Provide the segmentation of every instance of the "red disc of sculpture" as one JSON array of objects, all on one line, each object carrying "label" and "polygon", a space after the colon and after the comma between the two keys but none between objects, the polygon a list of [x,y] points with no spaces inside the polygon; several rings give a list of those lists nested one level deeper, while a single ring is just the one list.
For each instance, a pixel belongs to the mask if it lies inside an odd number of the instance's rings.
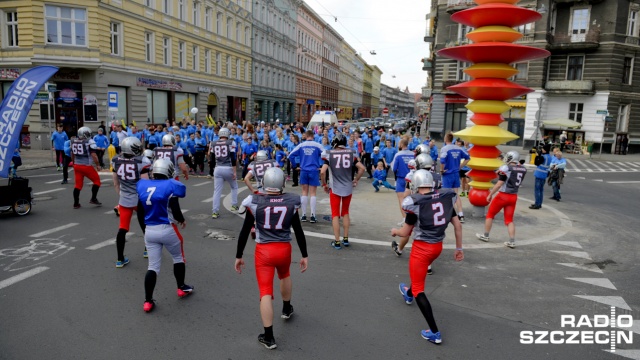
[{"label": "red disc of sculpture", "polygon": [[490,203],[486,200],[490,192],[489,190],[481,190],[474,188],[472,188],[469,193],[468,196],[470,203],[471,203],[476,206],[486,206]]},{"label": "red disc of sculpture", "polygon": [[485,125],[496,126],[505,120],[504,119],[501,114],[478,113],[474,113],[470,119],[474,124],[479,125]]},{"label": "red disc of sculpture", "polygon": [[506,26],[512,28],[517,26],[534,22],[538,20],[542,17],[537,11],[509,4],[501,3],[488,3],[457,12],[450,17],[452,21],[466,25],[475,28],[492,25],[497,25]]},{"label": "red disc of sculpture", "polygon": [[509,80],[494,78],[479,78],[459,84],[448,87],[447,89],[472,99],[493,100],[497,100],[502,101],[517,97],[531,92],[532,90],[519,84],[508,81]]},{"label": "red disc of sculpture", "polygon": [[501,153],[501,152],[497,147],[493,146],[485,146],[475,145],[468,151],[469,155],[473,157],[486,158],[497,158]]},{"label": "red disc of sculpture", "polygon": [[489,3],[503,3],[515,5],[519,0],[474,0],[475,3],[479,5],[481,5]]},{"label": "red disc of sculpture", "polygon": [[474,181],[485,182],[489,182],[496,178],[497,176],[495,172],[496,171],[488,170],[483,170],[471,169],[467,174],[467,176],[474,179]]},{"label": "red disc of sculpture", "polygon": [[439,50],[437,54],[440,56],[466,62],[481,63],[492,62],[509,64],[542,58],[549,56],[550,52],[546,50],[522,45],[499,42],[485,42],[447,48]]}]

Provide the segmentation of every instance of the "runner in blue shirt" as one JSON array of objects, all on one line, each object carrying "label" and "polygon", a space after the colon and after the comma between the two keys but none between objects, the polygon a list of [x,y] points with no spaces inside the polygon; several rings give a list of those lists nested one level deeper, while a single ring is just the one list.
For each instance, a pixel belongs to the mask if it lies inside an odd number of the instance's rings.
[{"label": "runner in blue shirt", "polygon": [[391,140],[387,139],[386,141],[385,139],[385,147],[381,149],[381,152],[385,162],[385,169],[387,173],[387,177],[388,176],[391,169],[392,168],[390,168],[395,156],[398,152],[396,148],[391,145]]},{"label": "runner in blue shirt", "polygon": [[[446,188],[453,189],[457,196],[460,186],[460,178],[459,176],[460,168],[466,166],[470,158],[467,152],[462,148],[452,143],[453,141],[453,134],[448,132],[445,136],[445,144],[440,152],[440,161],[442,177],[442,188]],[[464,223],[464,218],[461,200],[458,195],[455,208],[461,223]]]},{"label": "runner in blue shirt", "polygon": [[320,185],[319,170],[322,164],[322,153],[325,149],[318,143],[314,141],[314,131],[308,130],[305,134],[306,141],[297,146],[293,149],[289,155],[291,157],[299,156],[300,160],[300,183],[302,186],[301,205],[302,213],[301,222],[307,222],[306,211],[306,206],[307,198],[309,198],[311,211],[310,223],[317,222],[315,210],[316,210],[316,189]]},{"label": "runner in blue shirt", "polygon": [[413,160],[415,156],[414,152],[407,149],[408,141],[407,139],[401,139],[398,143],[399,150],[391,161],[391,169],[394,173],[396,178],[396,194],[398,199],[400,212],[403,220],[405,216],[405,213],[402,208],[402,203],[405,197],[406,183],[405,179],[410,170],[408,166],[409,161]]},{"label": "runner in blue shirt", "polygon": [[69,140],[68,135],[64,132],[62,124],[57,125],[57,131],[52,134],[51,138],[53,150],[55,151],[56,157],[56,163],[57,171],[61,171],[60,170],[63,165],[64,147],[65,141]]},{"label": "runner in blue shirt", "polygon": [[109,145],[109,141],[105,135],[104,136],[102,128],[98,128],[98,133],[93,139],[96,144],[96,154],[98,157],[101,169],[105,167],[103,159],[105,151],[108,147]]},{"label": "runner in blue shirt", "polygon": [[373,151],[374,146],[373,141],[365,132],[362,137],[364,152],[362,156],[362,161],[369,175],[368,178],[373,178],[372,171],[372,166],[371,155]]}]

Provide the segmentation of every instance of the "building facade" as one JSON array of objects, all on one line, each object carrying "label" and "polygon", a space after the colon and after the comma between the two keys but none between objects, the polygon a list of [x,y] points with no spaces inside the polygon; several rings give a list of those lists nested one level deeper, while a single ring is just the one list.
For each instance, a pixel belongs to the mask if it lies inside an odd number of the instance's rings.
[{"label": "building facade", "polygon": [[372,77],[371,81],[372,85],[371,100],[371,117],[377,117],[381,116],[382,112],[380,99],[381,87],[381,76],[383,73],[376,65],[372,65]]},{"label": "building facade", "polygon": [[[516,28],[523,36],[517,43],[547,49],[552,53],[549,58],[514,64],[519,71],[512,80],[536,90],[521,98],[508,101],[512,108],[503,115],[506,121],[499,125],[521,137],[509,144],[529,147],[536,141],[545,138],[555,142],[563,129],[541,126],[545,119],[566,118],[580,122],[582,128],[568,132],[570,141],[584,146],[590,143],[603,143],[605,151],[619,152],[622,138],[627,136],[631,150],[640,148],[640,73],[634,70],[637,54],[640,49],[640,32],[639,28],[640,0],[586,1],[555,0],[521,1],[518,5],[538,10],[542,15],[541,20]],[[467,121],[469,115],[465,107],[468,99],[448,91],[447,87],[469,79],[462,71],[469,65],[433,55],[438,49],[467,43],[466,34],[473,29],[454,23],[449,18],[452,13],[474,6],[474,2],[463,0],[438,0],[427,15],[427,30],[424,40],[430,44],[432,56],[424,58],[422,69],[429,72],[431,91],[429,132],[431,136],[440,137],[446,132],[459,130],[473,124]]]},{"label": "building facade", "polygon": [[388,116],[391,118],[408,118],[414,116],[414,109],[415,105],[414,96],[406,88],[404,91],[398,88],[394,88],[385,84],[381,84],[381,89],[380,106],[389,110]]},{"label": "building facade", "polygon": [[372,78],[373,68],[368,64],[364,61],[363,82],[363,90],[362,95],[363,103],[361,117],[367,118],[371,118],[371,112],[372,96],[371,98],[372,90]]},{"label": "building facade", "polygon": [[327,110],[337,111],[338,107],[339,92],[340,58],[340,45],[343,39],[329,24],[324,23],[323,40],[322,67],[322,76],[321,80],[322,86],[322,109]]},{"label": "building facade", "polygon": [[[4,95],[10,84],[21,72],[38,65],[58,65],[61,70],[49,81],[57,87],[52,104],[36,101],[26,123],[31,134],[31,145],[35,148],[49,148],[49,116],[54,124],[61,124],[72,135],[82,126],[89,126],[95,130],[101,121],[135,122],[141,128],[144,124],[163,123],[167,120],[180,120],[191,115],[190,108],[197,107],[200,111],[195,117],[201,121],[209,113],[217,120],[245,120],[250,107],[251,61],[251,3],[247,1],[201,1],[89,0],[80,2],[71,0],[35,1],[18,0],[0,2],[2,45],[0,49],[0,95]],[[109,94],[117,100],[116,106],[107,107]]]},{"label": "building facade", "polygon": [[278,119],[286,123],[294,121],[296,94],[295,86],[296,82],[297,22],[297,2],[289,0],[255,0],[253,11],[253,44],[252,48],[253,66],[252,91],[253,104],[253,120],[272,121]]},{"label": "building facade", "polygon": [[356,66],[356,52],[347,42],[343,40],[340,45],[340,62],[339,66],[340,72],[339,79],[338,110],[337,117],[342,120],[349,119],[353,119],[357,109],[361,105],[356,102],[356,82],[358,81],[357,74],[358,70]]},{"label": "building facade", "polygon": [[322,74],[323,26],[324,22],[319,15],[304,2],[298,9],[297,22],[297,54],[296,97],[296,121],[308,122],[315,111],[321,108],[322,85],[321,78]]}]

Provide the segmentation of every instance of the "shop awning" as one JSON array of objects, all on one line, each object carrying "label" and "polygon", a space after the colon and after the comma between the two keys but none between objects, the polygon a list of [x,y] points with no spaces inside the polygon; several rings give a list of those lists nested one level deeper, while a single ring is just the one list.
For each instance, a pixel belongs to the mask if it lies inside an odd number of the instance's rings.
[{"label": "shop awning", "polygon": [[518,107],[525,108],[526,106],[526,100],[515,100],[511,101],[506,101],[507,104],[512,107]]},{"label": "shop awning", "polygon": [[445,95],[444,103],[456,103],[467,104],[469,99],[468,98],[461,95]]}]

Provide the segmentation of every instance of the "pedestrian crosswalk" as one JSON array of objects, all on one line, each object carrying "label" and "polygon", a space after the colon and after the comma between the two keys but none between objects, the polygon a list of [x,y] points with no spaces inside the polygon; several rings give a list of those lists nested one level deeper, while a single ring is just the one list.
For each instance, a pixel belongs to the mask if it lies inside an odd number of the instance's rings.
[{"label": "pedestrian crosswalk", "polygon": [[567,160],[566,172],[606,173],[613,172],[640,172],[640,162],[625,162],[607,161],[568,159]]}]

